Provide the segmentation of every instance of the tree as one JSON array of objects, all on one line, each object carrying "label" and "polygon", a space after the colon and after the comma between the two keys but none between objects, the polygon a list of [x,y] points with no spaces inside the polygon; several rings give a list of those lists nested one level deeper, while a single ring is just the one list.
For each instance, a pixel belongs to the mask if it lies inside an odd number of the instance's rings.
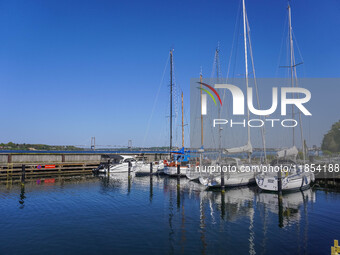
[{"label": "tree", "polygon": [[326,134],[324,136],[322,143],[321,149],[324,151],[336,152],[340,152],[340,120],[332,125],[331,130]]}]

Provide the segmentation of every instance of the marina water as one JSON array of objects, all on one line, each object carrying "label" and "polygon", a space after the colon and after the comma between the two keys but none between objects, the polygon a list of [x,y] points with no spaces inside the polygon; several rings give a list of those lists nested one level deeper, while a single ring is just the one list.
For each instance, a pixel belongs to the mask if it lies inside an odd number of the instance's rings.
[{"label": "marina water", "polygon": [[174,178],[156,176],[134,177],[128,180],[126,174],[108,177],[83,177],[57,178],[46,181],[32,180],[25,184],[3,183],[0,187],[0,209],[1,213],[0,254],[97,254],[101,253],[120,254],[158,254],[162,253],[175,254],[329,254],[334,240],[340,237],[340,221],[338,217],[340,209],[340,192],[315,186],[309,190],[284,195],[280,204],[276,194],[259,192],[256,186],[230,189],[223,193],[219,191],[208,191],[201,185],[183,178],[179,181]]}]

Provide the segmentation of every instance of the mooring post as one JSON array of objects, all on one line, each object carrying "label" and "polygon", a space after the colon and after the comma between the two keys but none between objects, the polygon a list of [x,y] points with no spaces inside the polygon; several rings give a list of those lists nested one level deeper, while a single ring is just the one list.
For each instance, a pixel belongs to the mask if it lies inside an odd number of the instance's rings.
[{"label": "mooring post", "polygon": [[180,164],[181,163],[177,164],[177,208],[180,208]]},{"label": "mooring post", "polygon": [[24,184],[25,182],[25,165],[22,165],[22,174],[21,183]]},{"label": "mooring post", "polygon": [[108,160],[107,167],[107,174],[109,177],[110,171],[110,160]]},{"label": "mooring post", "polygon": [[129,160],[128,165],[128,177],[130,180],[131,176],[131,168],[132,164]]},{"label": "mooring post", "polygon": [[282,175],[281,171],[282,170],[278,171],[278,181],[277,179],[278,187],[278,194],[280,198],[282,195]]},{"label": "mooring post", "polygon": [[152,175],[153,171],[153,165],[151,161],[150,163],[150,175]]},{"label": "mooring post", "polygon": [[278,187],[278,200],[279,208],[279,212],[278,217],[279,215],[279,227],[282,228],[283,226],[283,214],[282,197],[282,173],[280,169],[278,172],[278,178],[277,183]]},{"label": "mooring post", "polygon": [[224,172],[222,168],[221,169],[221,188],[222,194],[225,190],[225,183]]},{"label": "mooring post", "polygon": [[225,208],[226,210],[225,206],[226,208],[225,203],[225,193],[223,189],[221,192],[221,218],[224,219],[225,217]]},{"label": "mooring post", "polygon": [[280,169],[278,172],[278,178],[277,183],[278,187],[278,197],[279,213],[278,212],[279,219],[279,227],[282,228],[283,226],[283,214],[282,197],[282,173]]},{"label": "mooring post", "polygon": [[150,174],[150,185],[149,198],[150,202],[152,202],[153,192],[153,178]]}]

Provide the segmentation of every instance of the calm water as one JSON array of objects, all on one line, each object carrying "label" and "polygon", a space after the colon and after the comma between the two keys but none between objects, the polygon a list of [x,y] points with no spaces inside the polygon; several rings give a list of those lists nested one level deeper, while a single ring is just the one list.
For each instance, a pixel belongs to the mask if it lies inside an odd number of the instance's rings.
[{"label": "calm water", "polygon": [[284,195],[281,207],[275,194],[261,193],[254,187],[227,190],[223,195],[217,191],[205,191],[201,185],[181,178],[179,186],[177,180],[163,177],[134,177],[129,184],[125,175],[108,178],[96,177],[51,180],[47,183],[37,181],[26,183],[23,189],[19,184],[1,184],[0,189],[0,254],[96,254],[100,253],[111,254],[211,254],[329,254],[334,239],[340,239],[340,193],[318,189]]}]

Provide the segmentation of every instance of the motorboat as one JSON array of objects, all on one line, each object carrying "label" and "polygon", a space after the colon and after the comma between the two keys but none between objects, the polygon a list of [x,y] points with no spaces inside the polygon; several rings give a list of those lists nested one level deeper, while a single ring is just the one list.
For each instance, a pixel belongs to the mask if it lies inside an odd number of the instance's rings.
[{"label": "motorboat", "polygon": [[[132,172],[136,170],[136,161],[135,157],[131,156],[114,155],[114,157],[111,157],[112,161],[109,166],[109,172],[112,173],[117,173],[128,172],[129,168],[129,164],[131,164],[131,168],[130,171]],[[106,164],[106,167],[103,168],[98,170],[99,173],[107,173],[108,168]]]}]

